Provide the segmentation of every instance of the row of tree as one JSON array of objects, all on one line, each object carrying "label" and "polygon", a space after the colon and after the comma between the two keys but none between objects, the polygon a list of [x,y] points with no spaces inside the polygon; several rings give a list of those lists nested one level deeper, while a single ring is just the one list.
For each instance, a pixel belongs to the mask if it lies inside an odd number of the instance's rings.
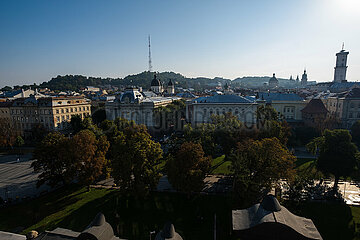
[{"label": "row of tree", "polygon": [[[212,157],[221,154],[226,154],[226,160],[231,161],[234,183],[234,194],[244,202],[252,203],[256,201],[280,179],[286,179],[290,182],[298,178],[294,169],[295,158],[286,146],[290,130],[271,107],[262,106],[257,113],[258,126],[248,131],[237,118],[229,114],[221,116],[214,116],[211,124],[203,124],[196,127],[186,126],[184,134],[175,134],[167,141],[162,146],[153,140],[146,127],[124,119],[119,118],[113,121],[106,120],[97,125],[92,122],[91,118],[74,118],[71,122],[73,133],[72,137],[66,137],[60,133],[53,132],[47,135],[35,150],[35,161],[33,165],[35,170],[41,173],[39,177],[39,184],[48,183],[52,185],[69,183],[75,181],[88,186],[101,177],[107,177],[111,175],[122,191],[138,195],[143,195],[156,188],[161,174],[167,174],[169,181],[175,189],[185,192],[197,192],[203,189],[205,176],[210,172]],[[321,137],[316,138],[308,144],[308,149],[319,156],[316,162],[317,169],[326,174],[334,174],[336,186],[340,177],[348,176],[358,169],[359,158],[357,147],[352,143],[349,131],[343,130],[326,130]]]}]

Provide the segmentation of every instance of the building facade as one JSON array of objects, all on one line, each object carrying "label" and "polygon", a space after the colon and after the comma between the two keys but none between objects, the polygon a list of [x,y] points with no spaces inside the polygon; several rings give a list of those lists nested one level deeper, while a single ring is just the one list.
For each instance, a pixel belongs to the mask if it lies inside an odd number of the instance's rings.
[{"label": "building facade", "polygon": [[27,135],[36,125],[41,124],[47,131],[65,130],[67,129],[72,116],[79,115],[82,119],[91,114],[91,105],[90,101],[82,97],[52,97],[36,98],[33,96],[28,98],[20,98],[13,101],[10,107],[10,115],[12,120],[23,135]]},{"label": "building facade", "polygon": [[155,128],[160,127],[155,119],[155,110],[160,107],[163,107],[171,103],[176,100],[182,99],[178,97],[164,97],[160,96],[146,97],[144,93],[140,92],[138,88],[127,88],[123,94],[118,95],[114,101],[110,101],[105,103],[106,118],[109,120],[114,120],[120,117],[128,120],[133,121],[137,124],[143,124],[150,128]]},{"label": "building facade", "polygon": [[265,101],[265,103],[270,105],[277,111],[279,115],[284,117],[288,122],[290,122],[294,121],[294,122],[302,120],[302,116],[301,111],[305,106],[307,103],[303,98],[298,95],[294,93],[281,93],[275,92],[277,93],[267,92],[260,92],[262,93],[258,93],[257,99],[261,101]]},{"label": "building facade", "polygon": [[341,127],[349,129],[356,121],[360,120],[360,88],[353,88],[351,90],[331,96],[326,99],[322,99],[328,111],[330,116],[340,121]]},{"label": "building facade", "polygon": [[211,115],[223,115],[227,113],[230,113],[235,116],[247,126],[249,127],[254,125],[256,122],[256,112],[258,104],[254,101],[250,99],[241,96],[233,95],[213,95],[215,96],[204,97],[200,97],[186,102],[186,121],[194,126],[203,123],[211,123]]}]

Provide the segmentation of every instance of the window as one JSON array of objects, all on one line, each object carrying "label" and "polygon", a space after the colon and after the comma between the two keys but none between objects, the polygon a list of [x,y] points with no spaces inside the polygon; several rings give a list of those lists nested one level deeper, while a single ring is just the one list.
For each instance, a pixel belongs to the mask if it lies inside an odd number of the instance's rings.
[{"label": "window", "polygon": [[351,111],[349,114],[349,118],[353,118],[353,113]]},{"label": "window", "polygon": [[354,106],[354,103],[351,103],[350,106],[350,108],[354,108],[355,104]]},{"label": "window", "polygon": [[57,114],[59,114],[59,110],[57,108],[56,113]]}]

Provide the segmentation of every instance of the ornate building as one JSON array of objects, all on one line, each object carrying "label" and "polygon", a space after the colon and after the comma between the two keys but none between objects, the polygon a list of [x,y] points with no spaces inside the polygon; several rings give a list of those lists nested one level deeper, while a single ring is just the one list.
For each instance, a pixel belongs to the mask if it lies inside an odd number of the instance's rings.
[{"label": "ornate building", "polygon": [[114,101],[106,102],[105,106],[106,116],[107,120],[114,120],[119,117],[129,120],[133,120],[137,124],[143,124],[150,128],[154,128],[161,127],[155,120],[155,109],[169,104],[176,100],[182,99],[178,97],[170,97],[154,96],[146,97],[147,93],[141,92],[136,88],[127,88],[123,94],[118,95]]},{"label": "ornate building", "polygon": [[229,113],[237,117],[240,121],[244,122],[247,126],[251,126],[256,123],[256,110],[258,105],[255,101],[241,96],[233,95],[213,95],[215,96],[204,97],[200,97],[186,102],[186,120],[194,126],[198,124],[205,123],[211,123],[211,115],[219,115]]},{"label": "ornate building", "polygon": [[275,76],[275,73],[273,73],[273,75],[269,80],[269,88],[277,88],[279,86],[279,82]]},{"label": "ornate building", "polygon": [[82,118],[91,115],[91,105],[90,101],[82,97],[47,97],[37,98],[32,96],[27,98],[19,98],[13,101],[9,109],[12,121],[21,133],[26,136],[29,135],[34,126],[40,124],[49,131],[60,130],[66,130],[70,121],[72,116],[78,115]]},{"label": "ornate building", "polygon": [[162,82],[158,79],[157,78],[155,73],[154,76],[154,77],[151,83],[151,91],[152,91],[158,94],[163,93],[164,90]]},{"label": "ornate building", "polygon": [[306,86],[307,84],[308,79],[307,74],[305,69],[301,79],[301,84],[302,86]]}]

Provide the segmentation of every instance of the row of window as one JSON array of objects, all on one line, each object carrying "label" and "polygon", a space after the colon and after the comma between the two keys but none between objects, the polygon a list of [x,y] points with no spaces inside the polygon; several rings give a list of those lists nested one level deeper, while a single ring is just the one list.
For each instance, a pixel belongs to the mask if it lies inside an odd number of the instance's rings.
[{"label": "row of window", "polygon": [[341,103],[338,103],[338,104],[335,102],[330,102],[330,106],[336,107],[336,106],[340,108],[341,107]]},{"label": "row of window", "polygon": [[[37,113],[44,114],[48,114],[50,115],[52,113],[51,110],[45,109],[40,109],[39,111],[36,109],[30,109],[26,110],[20,109],[12,109],[11,112],[13,115],[18,114],[30,114],[28,115],[35,114],[39,114]],[[90,111],[90,107],[88,106],[84,106],[82,107],[75,107],[63,109],[56,109],[56,114],[63,113],[86,111]]]},{"label": "row of window", "polygon": [[59,109],[56,110],[56,114],[59,114],[60,112],[63,113],[76,112],[80,111],[78,112],[83,111],[88,111],[90,110],[89,106],[85,106],[81,107],[75,107],[69,108],[63,109],[65,108]]},{"label": "row of window", "polygon": [[90,115],[88,114],[90,113],[84,113],[80,114],[75,114],[67,115],[57,116],[56,119],[57,122],[69,121],[71,118],[77,115],[79,115],[83,118]]}]

